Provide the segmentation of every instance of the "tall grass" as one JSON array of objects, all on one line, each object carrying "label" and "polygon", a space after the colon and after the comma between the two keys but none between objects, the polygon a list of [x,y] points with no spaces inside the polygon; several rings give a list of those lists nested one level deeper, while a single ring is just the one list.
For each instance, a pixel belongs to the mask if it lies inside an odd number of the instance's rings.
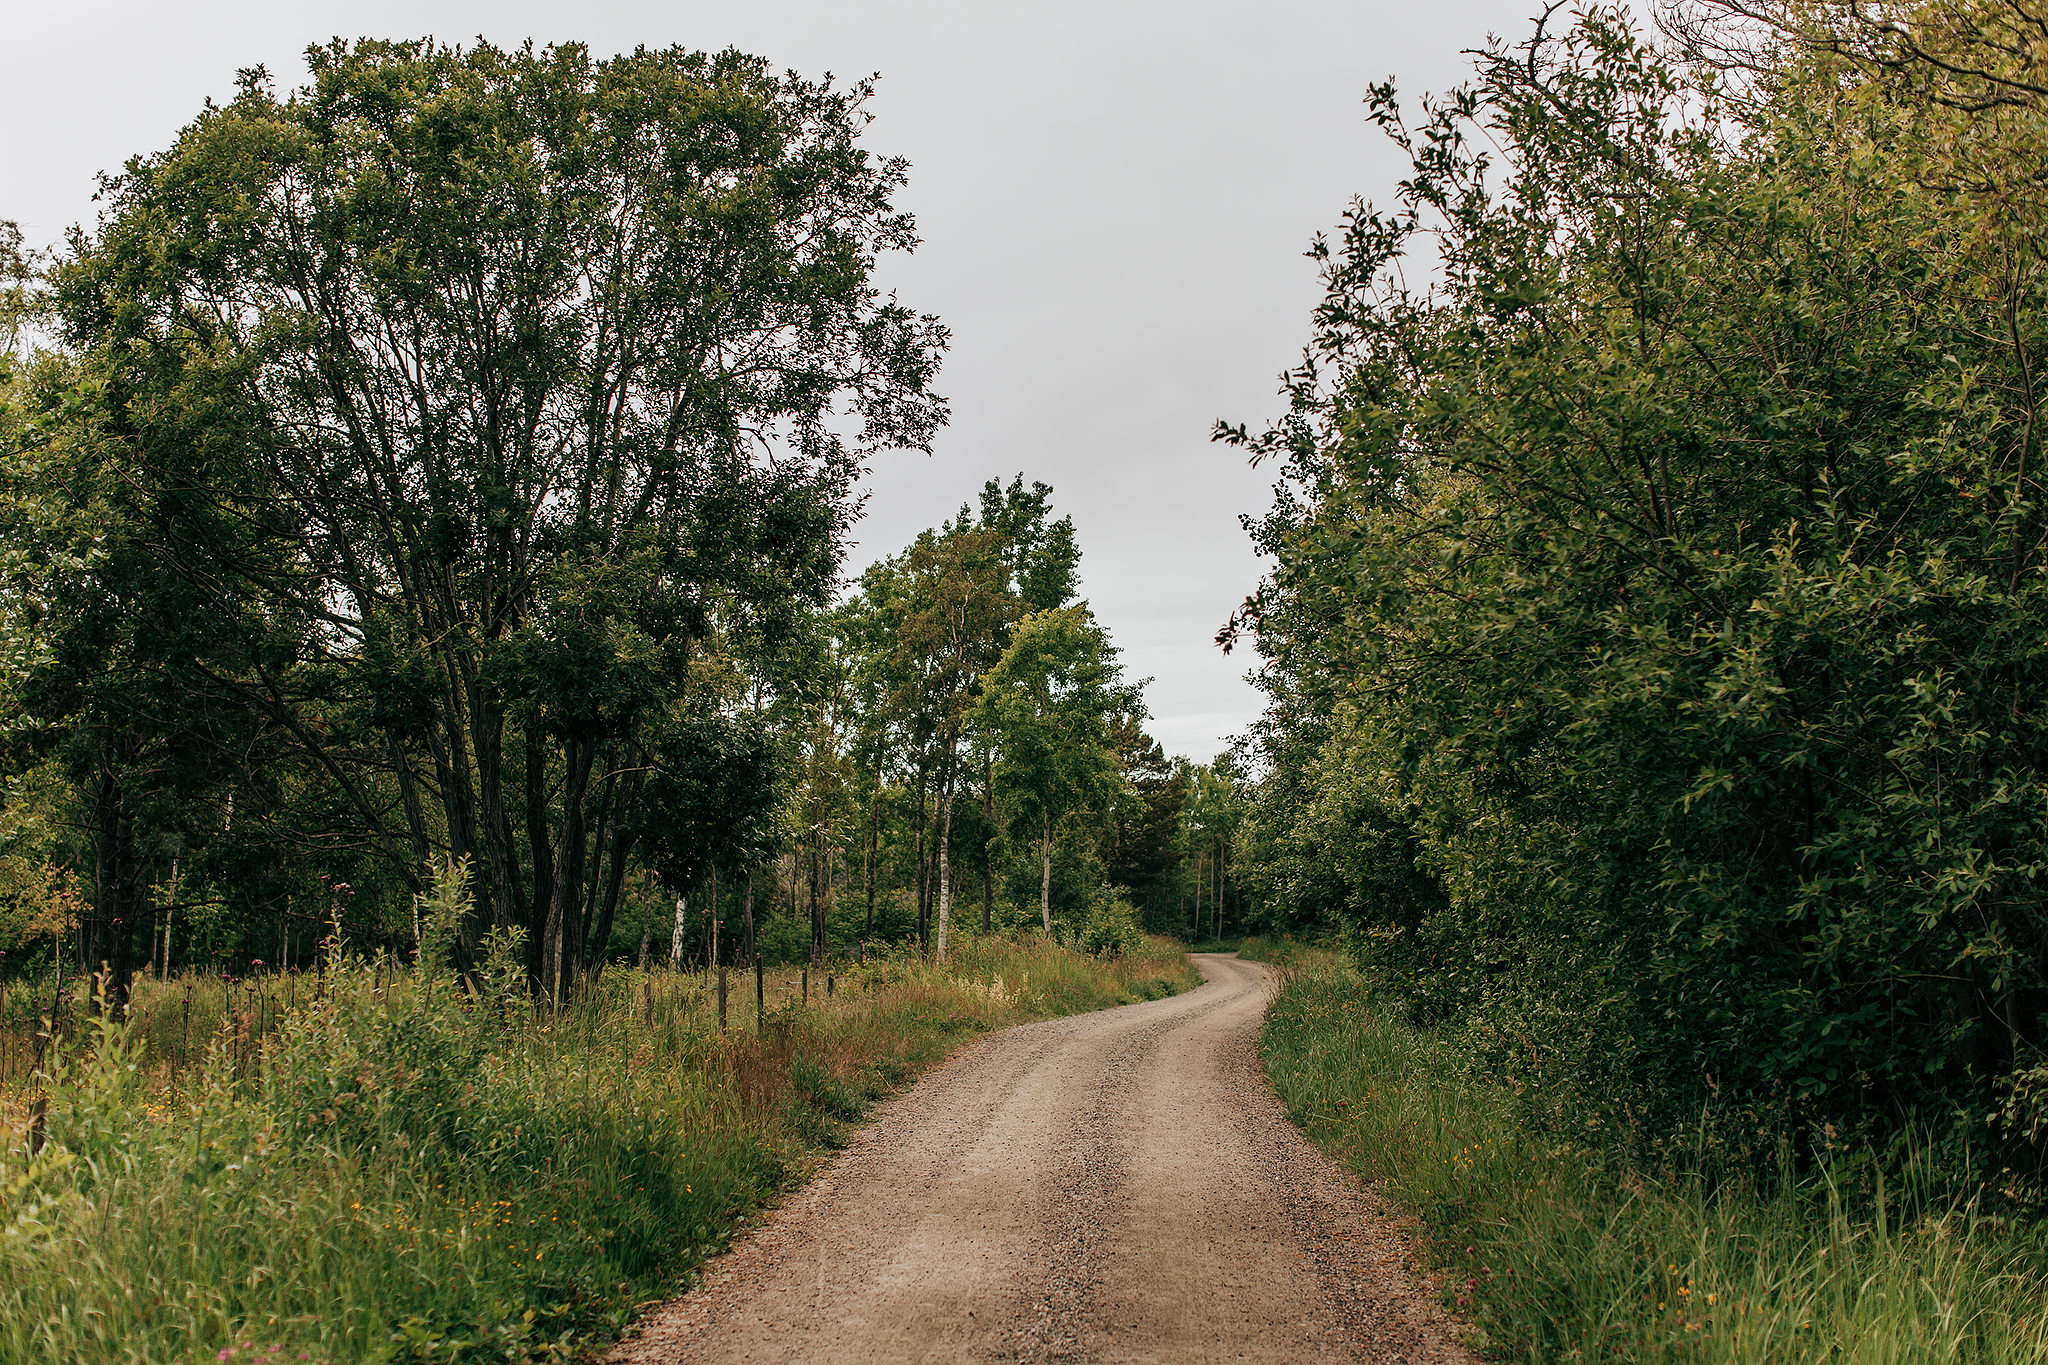
[{"label": "tall grass", "polygon": [[753,1209],[842,1137],[843,1123],[978,1029],[1169,992],[1192,982],[1185,959],[1163,941],[1116,962],[1098,962],[1042,942],[969,938],[947,966],[887,957],[815,985],[808,1006],[790,973],[757,1027],[751,978],[733,976],[723,1031],[709,981],[666,973],[610,973],[562,1011],[537,1015],[518,990],[517,956],[502,942],[473,994],[445,974],[332,958],[321,975],[256,989],[180,981],[141,994],[127,1024],[92,1023],[51,1061],[38,1087],[8,1097],[7,1161],[0,1169],[0,1361],[449,1361],[561,1359],[623,1327],[636,1303],[667,1293]]},{"label": "tall grass", "polygon": [[1640,1169],[1603,1144],[1583,1145],[1531,1128],[1509,1085],[1473,1075],[1454,1037],[1421,1034],[1401,1023],[1333,953],[1303,955],[1287,970],[1262,1034],[1267,1069],[1284,1104],[1315,1141],[1419,1218],[1449,1305],[1476,1324],[1490,1354],[1507,1361],[1848,1362],[1865,1365],[2048,1361],[2048,1255],[2038,1234],[1961,1197],[1923,1155],[1838,1152],[1817,1170],[1760,1182]]}]

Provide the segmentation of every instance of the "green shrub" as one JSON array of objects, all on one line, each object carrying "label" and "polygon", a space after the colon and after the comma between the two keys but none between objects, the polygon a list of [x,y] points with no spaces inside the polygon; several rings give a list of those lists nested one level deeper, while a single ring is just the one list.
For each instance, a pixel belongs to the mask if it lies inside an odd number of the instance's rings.
[{"label": "green shrub", "polygon": [[1106,888],[1098,892],[1085,914],[1070,932],[1068,941],[1077,949],[1099,958],[1116,959],[1137,951],[1146,940],[1136,910],[1121,890]]},{"label": "green shrub", "polygon": [[1333,953],[1308,954],[1286,972],[1260,1037],[1266,1070],[1288,1111],[1318,1145],[1419,1217],[1447,1307],[1475,1322],[1495,1359],[1529,1362],[1636,1361],[1696,1365],[1791,1365],[1795,1362],[1966,1362],[1971,1365],[2048,1361],[2048,1250],[2039,1231],[1959,1189],[1931,1148],[1907,1146],[1884,1153],[1837,1145],[1802,1173],[1784,1150],[1761,1182],[1733,1174],[1710,1153],[1669,1151],[1656,1165],[1634,1161],[1596,1115],[1573,1136],[1531,1119],[1517,1069],[1500,1067],[1493,1044],[1461,1030],[1422,1031]]},{"label": "green shrub", "polygon": [[[1470,86],[1408,122],[1390,86],[1372,90],[1368,108],[1412,162],[1392,201],[1356,207],[1329,242],[1310,362],[1288,376],[1288,414],[1263,432],[1225,431],[1283,467],[1286,493],[1252,529],[1276,568],[1242,618],[1258,632],[1273,709],[1254,735],[1263,771],[1243,878],[1277,925],[1346,922],[1414,1021],[1481,1020],[1524,1039],[1579,1105],[1621,1113],[1647,1137],[1675,1135],[1707,1108],[1741,1128],[1887,1133],[1939,1124],[1952,1159],[2048,1170],[2038,1061],[2048,1054],[2048,897],[2048,610],[2033,378],[2048,293],[2030,265],[2047,201],[1975,166],[2044,163],[2040,93],[2013,122],[1975,118],[1956,80],[2006,81],[2032,40],[2006,37],[2012,6],[1944,4],[1946,58],[1877,35],[1856,5],[1772,6],[1817,39],[1783,43],[1734,102],[1712,71],[1635,30],[1627,6],[1590,6],[1478,55]],[[1423,246],[1443,272],[1428,290],[1403,281]]]}]

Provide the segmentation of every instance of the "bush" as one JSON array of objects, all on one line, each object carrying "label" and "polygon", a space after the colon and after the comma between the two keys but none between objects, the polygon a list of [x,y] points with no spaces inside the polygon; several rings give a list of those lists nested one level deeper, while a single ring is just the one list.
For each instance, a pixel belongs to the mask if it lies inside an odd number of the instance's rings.
[{"label": "bush", "polygon": [[[1538,1052],[1577,1106],[1629,1111],[1646,1136],[1675,1133],[1709,1106],[1738,1126],[1885,1133],[1939,1123],[1954,1151],[2048,1174],[2048,1111],[2036,1066],[2048,1050],[2048,707],[2048,615],[2031,356],[2048,321],[2048,288],[2011,272],[2042,237],[2042,196],[1992,202],[1973,169],[1981,153],[2043,163],[2041,96],[2013,124],[1973,120],[1925,84],[2007,63],[2001,6],[1958,3],[1946,38],[1969,50],[1951,65],[1839,59],[1866,38],[1849,5],[1792,8],[1854,31],[1785,47],[1746,105],[1717,105],[1684,53],[1645,47],[1621,7],[1586,6],[1521,47],[1481,53],[1472,87],[1409,127],[1389,87],[1371,92],[1372,114],[1414,159],[1395,206],[1357,206],[1328,248],[1310,361],[1289,375],[1290,415],[1261,434],[1225,432],[1287,465],[1287,490],[1255,531],[1277,568],[1243,616],[1258,631],[1273,708],[1256,735],[1268,776],[1245,846],[1275,924],[1349,921],[1372,968],[1418,1023],[1482,1021]],[[1424,244],[1442,275],[1425,291],[1403,283],[1411,251]]]},{"label": "bush", "polygon": [[1068,933],[1067,940],[1073,947],[1099,958],[1116,959],[1138,950],[1146,939],[1137,912],[1120,888],[1099,890],[1082,918]]},{"label": "bush", "polygon": [[1655,1163],[1633,1161],[1601,1115],[1585,1115],[1573,1133],[1530,1107],[1525,1062],[1503,1064],[1497,1041],[1464,1028],[1419,1030],[1333,953],[1307,953],[1286,971],[1261,1033],[1260,1050],[1277,1095],[1312,1139],[1415,1216],[1449,1308],[1476,1324],[1489,1357],[1526,1362],[1628,1361],[1691,1365],[1842,1361],[1985,1365],[2048,1361],[2048,1254],[2037,1229],[2003,1216],[1981,1189],[1960,1188],[1937,1149],[1910,1142],[1883,1152],[1833,1141],[1802,1172],[1775,1134],[1765,1161],[1726,1161],[1712,1127],[1666,1145]]}]

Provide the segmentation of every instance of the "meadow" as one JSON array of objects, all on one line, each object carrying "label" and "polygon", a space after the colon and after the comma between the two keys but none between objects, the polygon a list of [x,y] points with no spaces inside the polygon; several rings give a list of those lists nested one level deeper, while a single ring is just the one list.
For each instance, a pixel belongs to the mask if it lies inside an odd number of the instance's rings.
[{"label": "meadow", "polygon": [[1478,1049],[1455,1033],[1411,1029],[1337,953],[1248,942],[1244,953],[1281,962],[1283,979],[1261,1037],[1266,1067],[1284,1104],[1313,1140],[1414,1218],[1446,1307],[1474,1325],[1474,1340],[1491,1359],[1518,1362],[1632,1361],[1693,1365],[1779,1365],[1821,1361],[1873,1365],[1980,1365],[2048,1361],[2048,1243],[2007,1194],[1957,1188],[1925,1150],[1907,1143],[1881,1153],[1840,1144],[1804,1165],[1786,1155],[1774,1172],[1748,1176],[1680,1155],[1654,1163],[1626,1156],[1611,1142],[1535,1121],[1507,1078],[1474,1063]]},{"label": "meadow", "polygon": [[966,936],[943,966],[896,953],[834,968],[829,982],[783,971],[765,978],[758,1016],[752,975],[729,974],[726,1027],[720,1027],[715,974],[609,969],[558,1011],[533,1008],[512,942],[501,941],[474,979],[331,951],[319,971],[241,983],[198,977],[140,982],[125,1022],[84,1014],[31,1075],[33,1032],[8,1037],[4,1169],[0,1169],[0,1362],[434,1362],[561,1360],[622,1331],[637,1310],[677,1292],[750,1214],[807,1174],[869,1106],[981,1030],[1176,992],[1199,980],[1176,944],[1160,939],[1108,960],[1037,938]]}]

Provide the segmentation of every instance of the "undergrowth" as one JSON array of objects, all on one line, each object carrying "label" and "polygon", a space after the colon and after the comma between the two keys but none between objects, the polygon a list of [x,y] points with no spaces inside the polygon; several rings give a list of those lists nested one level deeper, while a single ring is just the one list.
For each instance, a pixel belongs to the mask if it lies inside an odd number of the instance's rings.
[{"label": "undergrowth", "polygon": [[[834,976],[832,994],[782,1000],[756,1024],[750,979],[734,975],[724,1031],[706,980],[667,972],[607,974],[557,1014],[536,1016],[522,992],[517,942],[500,940],[471,989],[440,970],[395,970],[332,953],[320,974],[241,1014],[224,998],[202,1057],[172,1070],[150,1066],[147,1040],[168,1032],[164,1011],[188,1009],[196,991],[161,990],[122,1024],[96,1020],[48,1062],[37,1086],[6,1097],[7,1160],[0,1172],[0,1362],[436,1362],[564,1359],[623,1328],[637,1305],[674,1291],[750,1210],[800,1176],[869,1106],[976,1031],[1173,992],[1196,982],[1176,947],[1160,940],[1106,962],[1041,941],[968,937],[946,966],[888,955]],[[460,906],[460,883],[444,880],[428,910],[427,962]]]},{"label": "undergrowth", "polygon": [[1479,1345],[1504,1362],[1840,1363],[1866,1365],[2048,1361],[2048,1263],[2039,1233],[1964,1196],[1916,1148],[1883,1154],[1837,1149],[1803,1172],[1783,1163],[1774,1178],[1706,1178],[1674,1162],[1653,1172],[1597,1140],[1575,1142],[1530,1120],[1509,1086],[1478,1071],[1455,1035],[1416,1032],[1333,952],[1301,954],[1286,970],[1261,1037],[1267,1070],[1284,1104],[1312,1139],[1418,1219],[1449,1308],[1475,1325]]}]

